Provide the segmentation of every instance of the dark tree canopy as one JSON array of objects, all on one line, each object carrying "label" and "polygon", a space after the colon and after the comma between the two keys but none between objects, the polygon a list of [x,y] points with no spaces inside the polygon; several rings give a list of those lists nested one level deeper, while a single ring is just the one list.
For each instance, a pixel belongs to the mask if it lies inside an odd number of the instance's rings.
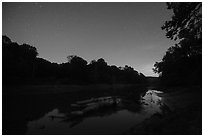
[{"label": "dark tree canopy", "polygon": [[37,57],[38,53],[36,48],[27,44],[20,45],[11,41],[7,36],[3,36],[2,43],[3,41],[3,81],[4,85],[21,84],[48,84],[52,83],[63,84],[92,84],[105,83],[109,84],[120,83],[128,83],[141,84],[146,82],[144,74],[140,74],[132,68],[128,66],[122,68],[115,66],[109,66],[106,61],[102,58],[98,59],[99,60],[94,60],[89,63],[81,57],[75,55],[71,55],[67,57],[68,61],[62,64],[52,63],[42,58]]},{"label": "dark tree canopy", "polygon": [[2,44],[9,44],[13,42],[10,40],[11,39],[6,36],[2,36]]},{"label": "dark tree canopy", "polygon": [[38,54],[37,49],[34,47],[27,44],[19,45],[18,44],[11,41],[7,36],[3,36],[2,39],[2,59],[3,65],[2,69],[3,75],[3,83],[13,83],[21,81],[24,82],[29,81],[29,79],[33,79],[35,74],[35,60]]},{"label": "dark tree canopy", "polygon": [[200,2],[179,2],[175,3],[173,2],[171,3],[167,3],[167,8],[171,10],[173,10],[174,15],[172,16],[172,20],[168,21],[166,21],[164,25],[163,24],[162,29],[166,30],[167,33],[166,34],[167,38],[170,38],[175,40],[177,39],[181,39],[185,38],[185,39],[189,38],[190,39],[196,37],[194,38],[199,38],[201,37],[202,29],[201,31],[202,21],[202,11],[201,6],[202,8],[202,3]]},{"label": "dark tree canopy", "polygon": [[68,62],[71,64],[79,66],[83,66],[87,65],[87,61],[82,58],[75,55],[71,55],[66,58],[68,58]]},{"label": "dark tree canopy", "polygon": [[173,10],[174,15],[170,21],[166,21],[162,28],[166,33],[167,38],[174,40],[178,40],[178,43],[168,49],[161,62],[156,62],[154,66],[156,67],[153,70],[157,73],[159,73],[161,78],[162,78],[164,83],[169,84],[181,84],[196,83],[200,83],[202,78],[201,79],[202,67],[202,14],[201,10],[202,6],[202,3],[192,2],[183,2],[179,3],[167,3],[168,9]]}]

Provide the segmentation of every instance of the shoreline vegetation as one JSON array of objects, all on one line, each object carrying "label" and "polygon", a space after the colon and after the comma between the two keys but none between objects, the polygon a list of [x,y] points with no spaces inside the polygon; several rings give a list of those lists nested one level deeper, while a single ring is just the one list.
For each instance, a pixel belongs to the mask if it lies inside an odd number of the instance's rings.
[{"label": "shoreline vegetation", "polygon": [[137,89],[141,88],[141,87],[146,89],[147,85],[148,84],[99,84],[81,85],[73,85],[57,84],[53,85],[49,84],[45,84],[41,85],[30,85],[18,86],[14,86],[8,87],[10,86],[3,87],[3,95],[14,95],[18,94],[25,95],[32,95],[37,94],[35,95],[42,94],[53,94],[70,93],[79,92],[83,91],[84,93],[86,90],[87,94],[89,92],[101,92],[106,91],[113,92],[122,91],[125,89],[129,89],[127,88],[133,89],[133,88]]},{"label": "shoreline vegetation", "polygon": [[38,53],[36,48],[27,44],[20,45],[16,42],[12,42],[7,36],[2,36],[2,63],[3,61],[2,77],[3,85],[6,86],[31,85],[36,85],[51,84],[58,85],[56,84],[67,85],[79,85],[102,84],[142,84],[146,83],[146,77],[141,73],[140,73],[130,66],[126,65],[124,67],[120,67],[113,65],[109,65],[102,57],[97,60],[93,60],[89,63],[81,57],[75,55],[71,55],[67,56],[67,62],[59,64],[55,63],[51,63],[50,61],[38,57]]}]

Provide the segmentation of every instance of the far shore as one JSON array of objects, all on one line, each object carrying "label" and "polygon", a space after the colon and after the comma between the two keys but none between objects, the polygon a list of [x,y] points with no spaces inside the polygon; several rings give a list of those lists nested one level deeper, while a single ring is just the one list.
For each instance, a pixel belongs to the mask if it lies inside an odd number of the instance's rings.
[{"label": "far shore", "polygon": [[3,95],[12,94],[24,94],[22,95],[31,94],[53,94],[74,92],[83,91],[100,91],[107,90],[105,91],[114,90],[121,90],[125,88],[131,88],[136,87],[134,88],[146,87],[146,85],[142,84],[99,84],[81,85],[74,85],[56,84],[45,84],[43,85],[32,85],[14,86],[9,86],[3,87]]}]

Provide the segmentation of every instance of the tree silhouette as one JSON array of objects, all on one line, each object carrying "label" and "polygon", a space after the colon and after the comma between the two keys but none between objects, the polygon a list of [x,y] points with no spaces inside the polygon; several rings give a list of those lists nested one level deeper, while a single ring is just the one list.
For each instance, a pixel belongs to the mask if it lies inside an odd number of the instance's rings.
[{"label": "tree silhouette", "polygon": [[31,80],[35,74],[35,60],[38,54],[38,53],[36,48],[27,44],[19,45],[16,43],[11,41],[7,36],[3,36],[2,39],[2,53],[3,71],[3,81],[7,83],[14,83],[25,82]]},{"label": "tree silhouette", "polygon": [[176,40],[177,38],[180,39],[186,38],[184,39],[200,38],[201,36],[202,30],[201,32],[202,20],[202,10],[201,12],[202,3],[200,2],[179,2],[175,3],[174,2],[170,3],[167,3],[167,9],[173,10],[174,15],[172,16],[172,20],[168,21],[166,21],[164,25],[163,24],[162,29],[166,30],[167,34],[166,32],[167,39],[168,38]]},{"label": "tree silhouette", "polygon": [[104,83],[108,84],[123,83],[130,83],[139,84],[144,83],[145,76],[142,74],[140,74],[131,67],[126,65],[124,68],[115,66],[108,65],[106,61],[102,58],[98,59],[99,60],[94,60],[89,63],[81,57],[75,55],[71,55],[67,57],[68,61],[62,64],[52,63],[42,58],[37,57],[38,53],[36,48],[27,44],[20,45],[16,43],[11,41],[7,36],[3,36],[2,42],[3,48],[3,81],[4,85],[7,84],[11,85],[14,84],[47,84],[51,83],[72,84],[93,84]]},{"label": "tree silhouette", "polygon": [[82,58],[75,55],[71,55],[67,57],[68,61],[71,65],[73,65],[77,66],[82,67],[87,65],[87,61]]},{"label": "tree silhouette", "polygon": [[201,6],[202,8],[202,3],[191,2],[183,3],[167,3],[168,9],[173,10],[174,15],[172,16],[172,20],[166,22],[162,27],[166,32],[166,36],[171,39],[180,41],[178,43],[168,49],[161,62],[156,62],[154,66],[155,66],[154,71],[159,74],[165,84],[188,84],[190,83],[197,84],[201,82],[202,64],[202,20],[201,22],[202,17]]}]

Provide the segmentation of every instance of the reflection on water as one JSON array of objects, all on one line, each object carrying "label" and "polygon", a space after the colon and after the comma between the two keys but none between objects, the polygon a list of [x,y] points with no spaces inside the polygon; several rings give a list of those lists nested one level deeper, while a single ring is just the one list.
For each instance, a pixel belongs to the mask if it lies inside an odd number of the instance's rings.
[{"label": "reflection on water", "polygon": [[[125,102],[122,106],[116,106],[115,108],[111,108],[103,109],[103,111],[95,111],[92,113],[88,115],[78,117],[71,119],[67,119],[68,115],[64,113],[61,113],[59,109],[55,109],[46,114],[41,118],[40,119],[28,122],[27,126],[27,130],[26,134],[122,134],[134,125],[139,123],[148,118],[152,115],[156,113],[160,113],[162,112],[161,108],[162,104],[162,97],[158,96],[163,92],[154,90],[148,90],[145,95],[141,98],[141,103],[140,107],[143,109],[138,109],[138,111],[131,111],[133,110],[128,107],[127,108]],[[138,107],[138,105],[133,105],[133,103],[132,102],[131,107]]]},{"label": "reflection on water", "polygon": [[157,94],[162,93],[163,93],[163,92],[155,90],[148,90],[145,95],[142,99],[142,101],[141,101],[144,105],[143,104],[144,110],[145,112],[152,115],[153,114],[157,112],[161,112],[160,113],[162,112],[161,108],[162,102],[162,97],[161,97]]}]

